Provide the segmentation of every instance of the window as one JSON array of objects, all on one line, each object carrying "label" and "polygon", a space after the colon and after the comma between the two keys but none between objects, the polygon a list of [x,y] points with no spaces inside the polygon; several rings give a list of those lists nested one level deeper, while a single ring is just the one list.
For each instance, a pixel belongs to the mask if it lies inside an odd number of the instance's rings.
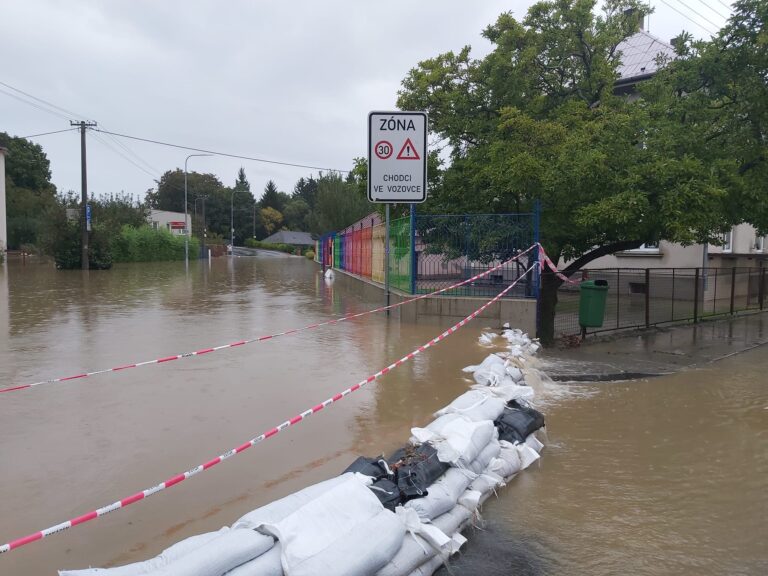
[{"label": "window", "polygon": [[722,252],[732,252],[732,243],[733,231],[731,230],[721,236],[722,243]]},{"label": "window", "polygon": [[158,224],[160,224],[156,221],[153,221],[152,224],[154,230],[157,230],[158,228]]},{"label": "window", "polygon": [[760,236],[756,235],[754,239],[752,249],[756,252],[763,252],[764,250],[764,244],[765,236]]},{"label": "window", "polygon": [[655,242],[650,242],[642,244],[641,246],[630,251],[634,252],[644,252],[655,253],[659,252],[659,241]]}]

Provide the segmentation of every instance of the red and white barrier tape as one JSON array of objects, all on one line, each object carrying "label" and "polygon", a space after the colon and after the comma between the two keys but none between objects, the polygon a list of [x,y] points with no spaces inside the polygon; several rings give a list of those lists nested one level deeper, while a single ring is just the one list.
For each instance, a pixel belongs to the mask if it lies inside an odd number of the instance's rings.
[{"label": "red and white barrier tape", "polygon": [[82,373],[70,376],[57,378],[0,389],[0,393],[12,392],[27,389],[45,384],[52,384],[81,379],[97,375],[121,371],[128,369],[163,363],[206,354],[222,350],[264,341],[300,332],[338,323],[395,308],[454,289],[474,281],[487,275],[520,258],[532,250],[537,245],[532,245],[524,251],[504,262],[492,268],[463,281],[450,286],[397,303],[323,322],[312,324],[302,327],[274,334],[261,336],[228,344],[136,363],[105,369]]},{"label": "red and white barrier tape", "polygon": [[258,436],[216,457],[185,472],[174,476],[165,481],[110,504],[56,525],[12,541],[0,546],[0,554],[4,553],[89,521],[139,501],[182,482],[267,439],[300,422],[350,394],[371,383],[443,340],[471,321],[491,305],[499,300],[508,292],[529,272],[538,264],[534,264],[522,275],[496,296],[465,318],[425,344],[393,363],[374,374],[319,404],[270,429]]},{"label": "red and white barrier tape", "polygon": [[559,271],[557,267],[547,254],[541,244],[537,244],[539,248],[539,259],[542,264],[547,264],[551,272],[555,274],[560,279],[567,283],[574,284],[578,284],[578,282],[570,279]]}]

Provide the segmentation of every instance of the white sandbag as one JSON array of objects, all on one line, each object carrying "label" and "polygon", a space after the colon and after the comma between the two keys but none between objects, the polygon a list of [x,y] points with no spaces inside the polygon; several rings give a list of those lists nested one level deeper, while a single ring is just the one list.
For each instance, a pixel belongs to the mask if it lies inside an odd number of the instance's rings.
[{"label": "white sandbag", "polygon": [[[476,478],[469,486],[467,492],[478,492],[478,501],[481,495],[482,496],[494,491],[499,487],[503,485],[504,481],[503,477],[489,470],[488,470]],[[462,497],[460,497],[458,502],[463,505],[467,506],[466,501],[462,501]],[[475,508],[478,507],[476,503]]]},{"label": "white sandbag", "polygon": [[475,477],[474,473],[457,468],[450,468],[432,484],[427,489],[427,496],[410,500],[404,504],[404,508],[414,509],[422,520],[431,520],[451,510],[456,504],[459,498]]},{"label": "white sandbag", "polygon": [[506,364],[506,370],[507,374],[511,377],[513,381],[517,383],[523,378],[523,374],[520,368],[511,364]]},{"label": "white sandbag", "polygon": [[229,531],[229,527],[224,527],[217,531],[191,536],[171,546],[155,557],[148,560],[111,568],[93,568],[78,570],[65,570],[59,571],[59,576],[140,576],[162,568],[221,535],[225,532]]},{"label": "white sandbag", "polygon": [[527,437],[525,442],[527,445],[538,453],[540,453],[544,447],[544,445],[536,436],[534,432]]},{"label": "white sandbag", "polygon": [[304,505],[277,523],[260,525],[257,530],[275,537],[281,542],[283,571],[290,576],[313,576],[321,574],[332,574],[340,576],[349,576],[374,573],[388,562],[400,547],[406,530],[394,513],[385,509],[373,493],[361,482],[351,475],[343,481]]},{"label": "white sandbag", "polygon": [[483,346],[492,346],[494,341],[497,336],[497,334],[490,332],[483,332],[478,339],[478,343]]},{"label": "white sandbag", "polygon": [[151,576],[221,576],[231,570],[263,554],[273,546],[274,542],[272,538],[249,529],[232,529],[158,570],[151,572]]},{"label": "white sandbag", "polygon": [[[413,536],[409,535],[403,540],[402,545],[390,562],[375,574],[378,576],[405,576],[438,554],[421,536]],[[457,534],[472,519],[472,512],[460,505],[456,505],[453,509],[433,520],[431,524],[446,534]]]},{"label": "white sandbag", "polygon": [[479,454],[492,438],[496,429],[492,421],[488,420],[475,422],[456,414],[447,414],[440,417],[431,423],[425,428],[412,428],[412,434],[411,443],[418,444],[428,442],[436,448],[439,461],[448,462],[458,466],[466,468]]},{"label": "white sandbag", "polygon": [[233,524],[232,528],[255,528],[261,524],[274,523],[278,522],[312,500],[318,497],[334,487],[346,481],[353,473],[347,473],[310,486],[252,511],[243,516]]},{"label": "white sandbag", "polygon": [[477,385],[470,387],[474,390],[480,390],[492,395],[502,400],[506,403],[512,400],[523,400],[528,401],[532,400],[535,394],[533,388],[523,385],[512,384],[511,379],[509,384],[492,387]]},{"label": "white sandbag", "polygon": [[226,573],[226,576],[284,576],[281,559],[282,553],[282,547],[278,541],[272,548],[263,554],[252,560],[243,564],[236,568]]},{"label": "white sandbag", "polygon": [[487,392],[487,387],[482,390],[479,389],[471,390],[458,397],[449,405],[435,413],[436,418],[445,414],[459,414],[468,418],[473,421],[488,420],[494,420],[500,416],[505,408],[506,402],[492,394]]},{"label": "white sandbag", "polygon": [[501,447],[498,438],[498,429],[494,428],[494,432],[490,441],[473,462],[467,468],[475,474],[481,474],[486,470],[491,461],[499,455]]},{"label": "white sandbag", "polygon": [[489,369],[492,365],[497,364],[503,365],[504,361],[501,357],[496,354],[490,354],[478,365],[474,365],[463,368],[463,372],[475,372],[479,370],[485,370]]},{"label": "white sandbag", "polygon": [[525,469],[538,460],[540,457],[539,453],[526,444],[517,444],[516,447],[520,455],[521,465],[521,469]]},{"label": "white sandbag", "polygon": [[[411,572],[408,576],[430,576],[441,567],[446,564],[447,559],[442,555],[436,555]],[[458,532],[451,537],[451,549],[450,554],[453,554],[459,551],[461,547],[468,540]]]}]

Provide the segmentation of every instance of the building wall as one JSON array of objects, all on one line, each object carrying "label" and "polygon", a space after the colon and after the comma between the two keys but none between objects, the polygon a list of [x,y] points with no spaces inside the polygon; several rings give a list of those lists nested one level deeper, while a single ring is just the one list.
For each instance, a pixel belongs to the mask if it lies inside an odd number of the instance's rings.
[{"label": "building wall", "polygon": [[[184,235],[185,231],[184,229],[176,228],[171,228],[171,222],[179,222],[183,223],[185,220],[185,214],[180,212],[175,212],[159,210],[151,210],[147,218],[149,225],[155,228],[163,228],[168,230],[175,235]],[[191,223],[191,215],[187,215],[187,219],[188,224]]]},{"label": "building wall", "polygon": [[5,168],[5,148],[0,148],[0,251],[4,251],[7,250],[7,225],[6,202]]}]

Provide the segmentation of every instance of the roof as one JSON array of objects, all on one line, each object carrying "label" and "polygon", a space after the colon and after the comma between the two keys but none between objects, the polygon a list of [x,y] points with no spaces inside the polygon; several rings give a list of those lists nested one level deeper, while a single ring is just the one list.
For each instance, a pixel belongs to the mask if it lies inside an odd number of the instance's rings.
[{"label": "roof", "polygon": [[315,242],[312,238],[310,234],[306,232],[290,231],[283,230],[275,233],[263,240],[266,243],[278,244],[279,243],[297,245],[309,245],[314,246]]},{"label": "roof", "polygon": [[623,84],[635,78],[646,77],[655,73],[659,68],[656,58],[660,55],[666,58],[674,58],[675,51],[672,45],[662,41],[644,30],[640,30],[620,43],[617,49],[621,54],[621,62],[618,67],[619,77],[619,82]]}]

